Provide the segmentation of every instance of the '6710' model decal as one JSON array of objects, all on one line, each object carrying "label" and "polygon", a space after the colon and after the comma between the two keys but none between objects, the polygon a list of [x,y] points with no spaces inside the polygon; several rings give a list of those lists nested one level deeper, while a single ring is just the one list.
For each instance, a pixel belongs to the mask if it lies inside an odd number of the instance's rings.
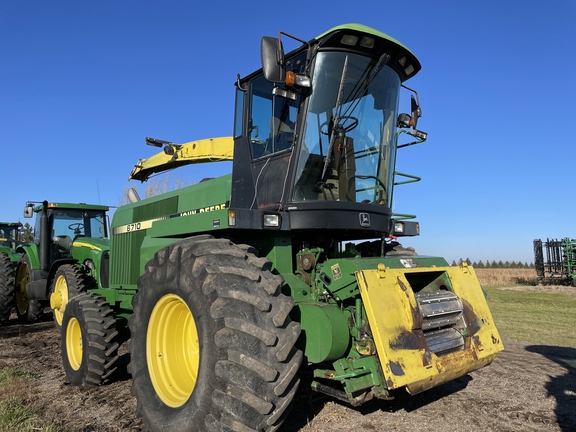
[{"label": "'6710' model decal", "polygon": [[227,209],[229,205],[229,202],[220,204],[207,206],[205,207],[181,212],[158,218],[151,219],[147,220],[114,227],[113,234],[122,234],[151,228],[154,222],[159,220],[163,220],[172,218],[192,215],[204,213],[218,210]]}]

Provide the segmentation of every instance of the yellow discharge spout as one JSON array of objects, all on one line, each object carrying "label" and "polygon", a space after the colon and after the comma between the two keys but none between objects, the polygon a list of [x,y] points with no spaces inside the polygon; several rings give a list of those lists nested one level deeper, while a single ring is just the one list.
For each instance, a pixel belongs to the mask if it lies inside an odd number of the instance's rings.
[{"label": "yellow discharge spout", "polygon": [[129,176],[129,180],[133,179],[143,181],[147,180],[152,174],[162,172],[182,166],[190,164],[232,160],[233,156],[233,137],[220,137],[193,141],[182,144],[170,144],[167,148],[173,149],[173,154],[166,153],[166,148],[161,152],[147,159],[140,159],[135,166]]}]

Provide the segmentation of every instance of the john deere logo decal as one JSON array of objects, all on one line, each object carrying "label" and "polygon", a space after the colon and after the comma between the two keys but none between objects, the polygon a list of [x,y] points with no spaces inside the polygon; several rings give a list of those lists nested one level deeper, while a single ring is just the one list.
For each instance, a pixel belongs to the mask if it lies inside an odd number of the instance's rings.
[{"label": "john deere logo decal", "polygon": [[370,215],[367,213],[360,213],[359,216],[360,225],[363,227],[370,227]]}]

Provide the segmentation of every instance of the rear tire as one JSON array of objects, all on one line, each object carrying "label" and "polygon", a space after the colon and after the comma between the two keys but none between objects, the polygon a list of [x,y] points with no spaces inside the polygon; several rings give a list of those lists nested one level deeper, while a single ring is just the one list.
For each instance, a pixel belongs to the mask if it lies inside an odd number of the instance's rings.
[{"label": "rear tire", "polygon": [[113,312],[105,298],[98,295],[88,293],[79,295],[70,300],[64,312],[61,333],[61,347],[63,366],[67,377],[71,384],[84,388],[104,384],[110,380],[117,367],[119,345],[117,341],[118,333]]},{"label": "rear tire", "polygon": [[14,284],[14,296],[17,315],[20,321],[24,323],[35,323],[40,317],[44,308],[42,304],[39,300],[29,300],[26,289],[26,285],[32,281],[32,270],[29,258],[26,254],[21,257],[17,267],[16,268],[16,274]]},{"label": "rear tire", "polygon": [[8,322],[14,303],[14,266],[6,253],[0,253],[0,325],[4,325]]},{"label": "rear tire", "polygon": [[403,247],[402,245],[398,244],[394,246],[391,249],[386,251],[385,255],[386,257],[393,256],[418,256],[418,255],[414,248],[409,246],[410,247]]},{"label": "rear tire", "polygon": [[293,300],[279,292],[282,278],[270,272],[270,260],[255,257],[256,250],[246,245],[236,245],[225,239],[215,239],[210,236],[199,236],[175,243],[157,252],[138,281],[138,291],[133,300],[134,312],[129,321],[131,332],[131,356],[130,371],[133,378],[132,393],[137,399],[137,414],[143,418],[145,428],[156,431],[274,431],[280,426],[288,412],[299,383],[297,374],[303,355],[294,345],[300,333],[300,324],[291,321],[288,315],[293,306]]},{"label": "rear tire", "polygon": [[86,291],[86,288],[83,275],[79,268],[71,264],[66,264],[59,267],[53,280],[50,291],[50,307],[52,310],[56,328],[60,331],[62,326],[63,318],[66,307],[70,300],[80,294]]}]

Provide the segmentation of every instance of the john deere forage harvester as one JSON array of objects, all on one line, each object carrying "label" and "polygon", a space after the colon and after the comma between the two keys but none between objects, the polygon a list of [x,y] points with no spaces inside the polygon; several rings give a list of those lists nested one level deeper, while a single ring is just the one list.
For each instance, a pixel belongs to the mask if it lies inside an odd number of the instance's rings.
[{"label": "john deere forage harvester", "polygon": [[69,300],[64,310],[61,331],[64,367],[71,382],[83,386],[104,381],[115,368],[118,344],[130,337],[130,367],[138,412],[148,429],[156,431],[273,431],[283,422],[299,385],[357,406],[373,398],[390,399],[402,387],[413,395],[490,364],[503,347],[474,270],[470,266],[450,267],[443,258],[389,254],[388,236],[418,235],[419,224],[391,211],[394,186],[419,179],[395,170],[397,149],[424,141],[426,134],[416,129],[420,108],[416,94],[410,114],[398,113],[399,97],[405,82],[420,70],[420,63],[404,45],[378,31],[358,24],[335,27],[285,55],[280,37],[264,37],[261,46],[262,69],[237,80],[233,137],[202,140],[180,145],[149,138],[148,143],[164,148],[158,155],[138,162],[130,178],[144,181],[152,174],[194,162],[232,159],[232,173],[118,208],[111,223],[110,249],[84,265],[94,285]]}]

